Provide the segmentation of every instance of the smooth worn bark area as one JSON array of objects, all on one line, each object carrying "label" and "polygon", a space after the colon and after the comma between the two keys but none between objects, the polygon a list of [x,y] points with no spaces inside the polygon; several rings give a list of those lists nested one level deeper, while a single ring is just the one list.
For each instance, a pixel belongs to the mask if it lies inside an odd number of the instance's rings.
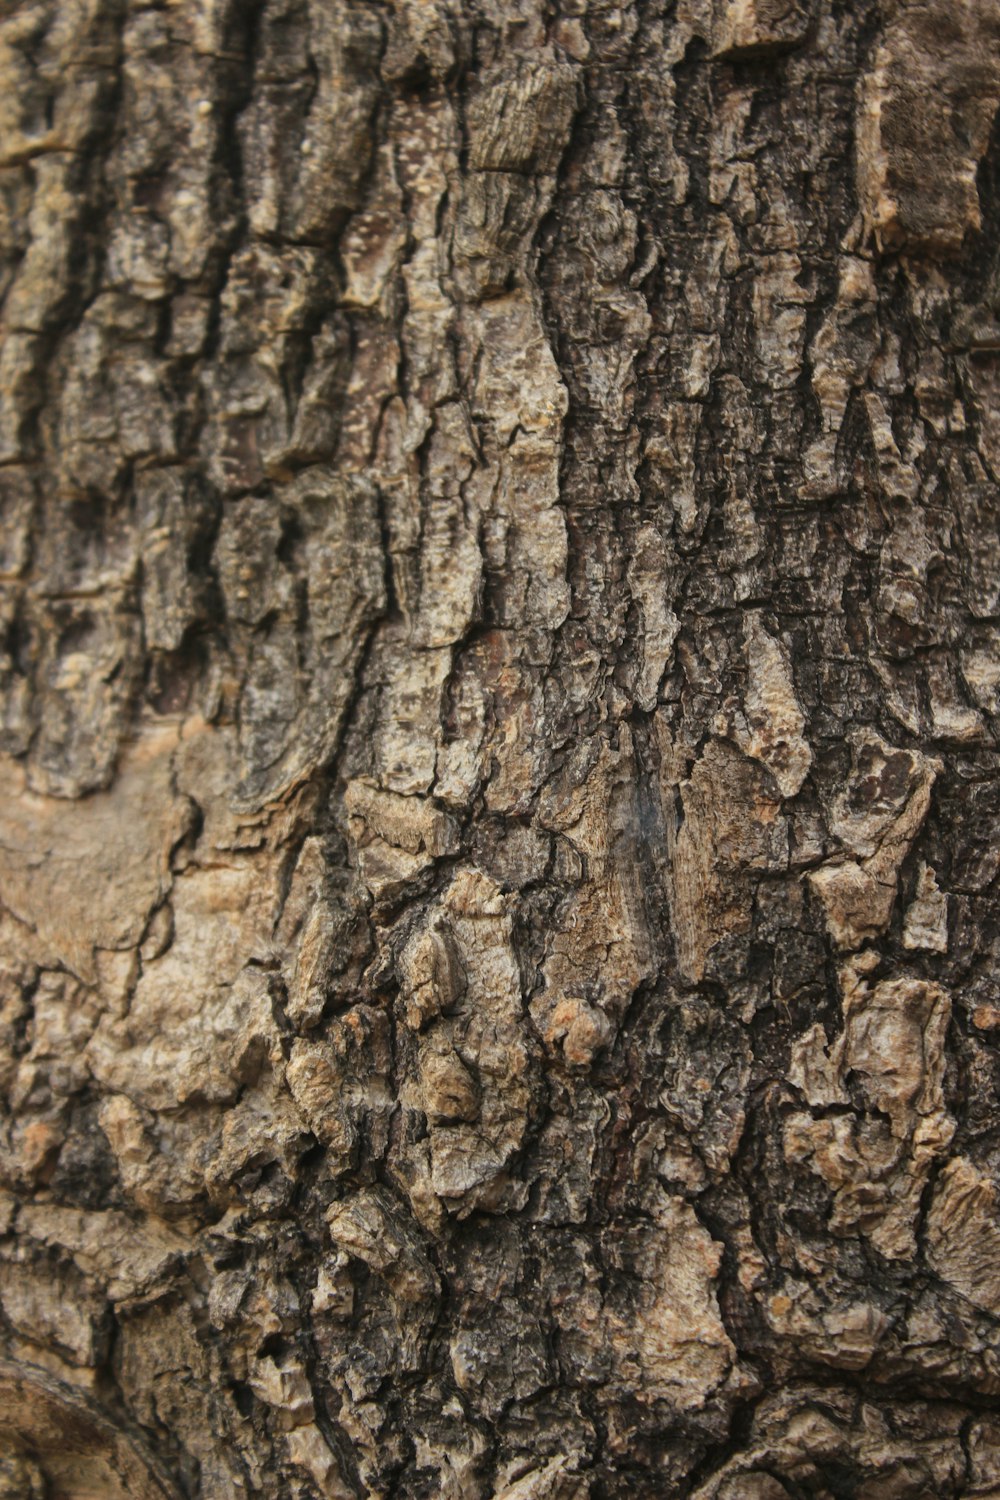
[{"label": "smooth worn bark area", "polygon": [[1000,13],[992,0],[3,0],[0,4],[0,1083],[0,1498],[550,1500],[1000,1497],[1000,130]]}]

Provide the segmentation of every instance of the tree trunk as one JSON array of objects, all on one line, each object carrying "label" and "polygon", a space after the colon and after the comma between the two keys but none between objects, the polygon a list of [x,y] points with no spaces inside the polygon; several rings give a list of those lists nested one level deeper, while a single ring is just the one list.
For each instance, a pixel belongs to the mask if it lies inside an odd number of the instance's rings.
[{"label": "tree trunk", "polygon": [[2,731],[0,770],[0,1497],[216,1500],[434,1496],[452,1500],[1000,1496],[1000,1354],[1000,321],[1000,13],[990,0],[5,0],[0,4]]}]

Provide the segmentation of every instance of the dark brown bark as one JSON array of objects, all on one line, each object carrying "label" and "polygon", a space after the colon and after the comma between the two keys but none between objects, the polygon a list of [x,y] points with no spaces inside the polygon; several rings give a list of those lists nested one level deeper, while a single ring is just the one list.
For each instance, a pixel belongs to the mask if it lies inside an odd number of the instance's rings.
[{"label": "dark brown bark", "polygon": [[1,5],[0,720],[0,1496],[566,1500],[665,1495],[706,1500],[1000,1496],[1000,1051],[1000,543],[999,18],[988,0],[382,0],[8,0]]}]

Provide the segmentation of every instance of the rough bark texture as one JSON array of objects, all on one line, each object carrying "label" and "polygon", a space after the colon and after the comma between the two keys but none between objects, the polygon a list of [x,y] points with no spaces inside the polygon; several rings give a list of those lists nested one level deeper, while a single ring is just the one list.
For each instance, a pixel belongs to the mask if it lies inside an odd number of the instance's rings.
[{"label": "rough bark texture", "polygon": [[0,763],[0,1496],[228,1500],[369,1496],[520,1500],[1000,1497],[1000,402],[1000,10],[984,0],[5,0],[0,4],[2,759]]}]

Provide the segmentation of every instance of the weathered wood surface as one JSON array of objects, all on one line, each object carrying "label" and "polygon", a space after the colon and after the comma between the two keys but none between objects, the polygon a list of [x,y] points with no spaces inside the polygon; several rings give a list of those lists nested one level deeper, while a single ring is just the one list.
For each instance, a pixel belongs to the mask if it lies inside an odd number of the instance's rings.
[{"label": "weathered wood surface", "polygon": [[[0,958],[0,1497],[178,1492],[192,1500],[443,1497],[456,1500],[1000,1497],[1000,338],[1000,10],[989,0],[6,0],[0,6]],[[61,1411],[80,1448],[55,1452]]]}]

